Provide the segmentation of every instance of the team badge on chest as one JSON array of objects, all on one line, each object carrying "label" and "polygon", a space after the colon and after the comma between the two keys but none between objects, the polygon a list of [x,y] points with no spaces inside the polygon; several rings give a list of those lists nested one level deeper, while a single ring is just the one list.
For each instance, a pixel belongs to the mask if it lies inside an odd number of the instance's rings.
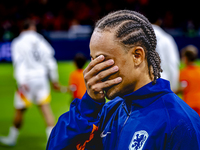
[{"label": "team badge on chest", "polygon": [[129,146],[129,150],[142,150],[145,143],[148,137],[149,136],[147,132],[143,130],[142,130],[135,132]]}]

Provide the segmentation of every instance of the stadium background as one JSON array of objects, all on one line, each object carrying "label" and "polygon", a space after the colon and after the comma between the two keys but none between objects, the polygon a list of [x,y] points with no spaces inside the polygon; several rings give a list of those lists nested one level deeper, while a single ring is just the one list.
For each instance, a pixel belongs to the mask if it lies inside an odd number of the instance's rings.
[{"label": "stadium background", "polygon": [[[67,85],[70,72],[72,72],[75,68],[72,62],[74,55],[78,52],[83,52],[89,60],[89,40],[96,20],[97,20],[109,12],[120,9],[129,9],[138,11],[146,16],[152,21],[158,18],[163,20],[162,28],[167,32],[173,36],[178,46],[179,50],[188,44],[192,44],[200,48],[200,21],[199,16],[200,12],[198,2],[194,0],[187,1],[161,0],[120,0],[116,1],[112,0],[83,0],[27,0],[7,0],[5,1],[0,1],[0,135],[7,135],[9,127],[12,123],[13,115],[14,111],[13,106],[13,102],[14,92],[16,88],[16,84],[13,75],[13,70],[11,62],[10,42],[19,34],[22,21],[27,18],[35,21],[39,32],[51,43],[55,50],[55,56],[58,62],[59,76],[59,80],[62,85]],[[27,149],[31,150],[34,149],[40,150],[45,149],[46,142],[45,125],[39,111],[38,111],[36,106],[33,105],[27,112],[25,115],[24,125],[20,134],[17,146],[11,149],[20,150]],[[56,119],[63,113],[69,109],[69,105],[71,101],[71,97],[69,94],[59,93],[52,90],[52,101],[51,105]],[[0,147],[0,150],[9,149],[5,147]]]}]

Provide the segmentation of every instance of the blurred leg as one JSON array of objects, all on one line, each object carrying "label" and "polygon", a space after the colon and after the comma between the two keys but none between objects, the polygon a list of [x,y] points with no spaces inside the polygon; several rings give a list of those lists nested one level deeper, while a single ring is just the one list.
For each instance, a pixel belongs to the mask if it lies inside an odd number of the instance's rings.
[{"label": "blurred leg", "polygon": [[40,109],[45,120],[47,126],[46,130],[47,138],[48,138],[51,132],[51,131],[53,128],[55,124],[55,121],[53,113],[51,109],[50,104],[45,104],[43,105],[39,105],[39,109]]},{"label": "blurred leg", "polygon": [[24,113],[26,109],[16,109],[15,112],[14,120],[13,122],[13,126],[11,127],[10,128],[8,136],[4,137],[0,137],[0,143],[4,145],[10,146],[14,146],[16,144],[19,133],[19,129],[21,128],[23,120]]},{"label": "blurred leg", "polygon": [[13,124],[17,129],[20,129],[21,127],[22,126],[24,113],[26,109],[17,109],[16,108],[15,113]]},{"label": "blurred leg", "polygon": [[36,80],[37,84],[37,88],[35,89],[36,103],[37,103],[40,110],[43,116],[46,123],[47,128],[46,129],[47,138],[48,138],[51,132],[51,131],[55,124],[55,121],[53,113],[50,106],[51,97],[50,92],[50,87],[48,79],[44,78],[43,78]]}]

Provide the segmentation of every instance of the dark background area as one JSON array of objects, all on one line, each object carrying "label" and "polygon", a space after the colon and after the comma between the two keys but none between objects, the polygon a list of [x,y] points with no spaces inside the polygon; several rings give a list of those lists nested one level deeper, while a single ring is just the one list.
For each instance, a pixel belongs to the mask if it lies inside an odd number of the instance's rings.
[{"label": "dark background area", "polygon": [[[0,41],[12,40],[19,32],[20,28],[20,24],[24,19],[28,18],[34,20],[37,24],[39,32],[43,30],[48,31],[64,31],[69,29],[75,19],[77,21],[82,25],[86,25],[85,24],[93,26],[96,20],[97,20],[108,13],[115,10],[124,9],[129,9],[137,11],[147,16],[150,21],[152,21],[159,17],[164,21],[162,27],[167,30],[170,29],[176,29],[186,34],[190,30],[194,30],[197,35],[192,35],[197,37],[199,29],[200,25],[199,13],[200,15],[199,2],[195,0],[186,1],[182,0],[138,0],[100,0],[46,0],[0,0]],[[10,31],[10,38],[8,35]]]},{"label": "dark background area", "polygon": [[[8,50],[9,44],[20,32],[20,27],[23,20],[27,18],[36,22],[38,30],[52,45],[55,49],[56,53],[56,58],[59,60],[65,60],[72,59],[75,53],[79,51],[83,51],[89,59],[89,41],[90,35],[84,38],[73,38],[75,39],[59,38],[55,39],[48,36],[50,32],[61,32],[61,34],[65,34],[74,24],[83,25],[89,25],[92,30],[96,21],[111,11],[122,9],[128,9],[137,11],[145,15],[152,23],[158,18],[162,20],[162,28],[167,32],[172,35],[177,43],[179,50],[188,44],[193,44],[199,48],[200,48],[200,20],[199,13],[200,15],[199,2],[195,0],[175,0],[117,0],[67,0],[0,0],[0,49],[3,43],[3,50],[0,50],[0,60],[3,55],[10,55],[5,53],[5,46]],[[8,42],[7,46],[4,45]]]}]

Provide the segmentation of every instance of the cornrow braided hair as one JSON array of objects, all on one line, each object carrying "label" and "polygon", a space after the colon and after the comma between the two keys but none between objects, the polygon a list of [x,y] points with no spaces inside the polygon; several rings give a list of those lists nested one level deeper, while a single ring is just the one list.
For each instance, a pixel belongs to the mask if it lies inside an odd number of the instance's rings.
[{"label": "cornrow braided hair", "polygon": [[111,29],[115,29],[115,38],[126,47],[130,47],[135,45],[138,44],[143,47],[144,46],[145,51],[148,64],[150,78],[151,76],[152,68],[153,70],[154,79],[153,81],[154,85],[156,83],[156,79],[161,77],[160,73],[162,72],[161,65],[160,67],[161,60],[158,53],[156,51],[156,45],[157,43],[155,34],[151,24],[146,17],[145,17],[141,14],[134,11],[126,10],[121,10],[109,14],[98,21],[95,26],[95,29],[100,29],[98,30],[103,31]]}]

